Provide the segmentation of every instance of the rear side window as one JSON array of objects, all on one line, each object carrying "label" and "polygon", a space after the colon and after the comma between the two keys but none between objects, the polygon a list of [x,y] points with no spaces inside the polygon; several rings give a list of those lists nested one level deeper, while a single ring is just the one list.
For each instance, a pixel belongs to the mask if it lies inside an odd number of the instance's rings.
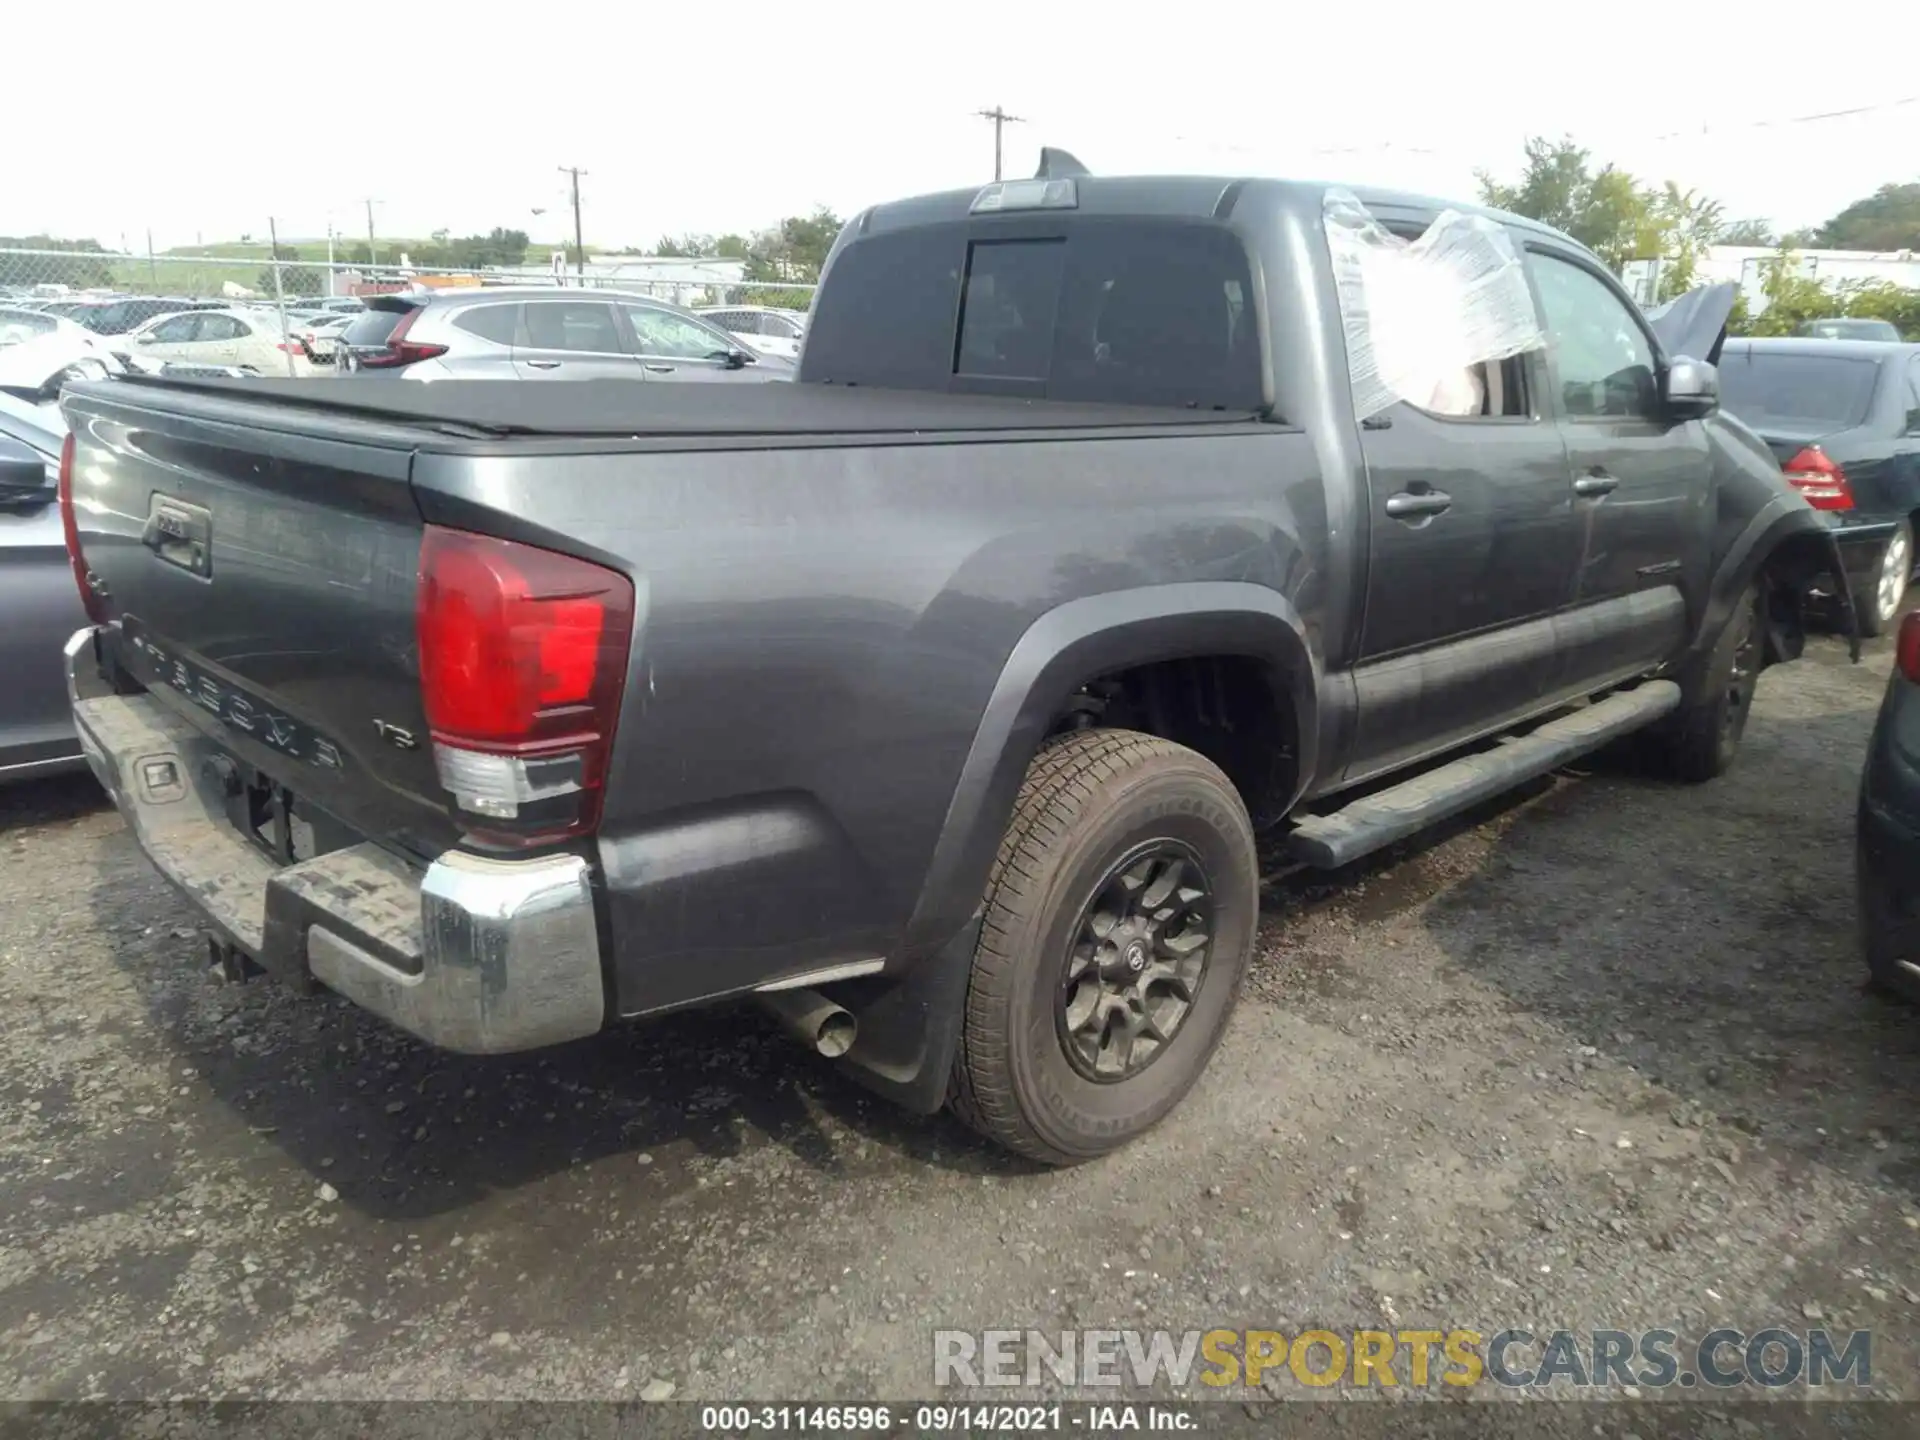
[{"label": "rear side window", "polygon": [[452,322],[455,328],[502,346],[513,346],[520,305],[516,304],[496,304],[476,307],[460,313]]},{"label": "rear side window", "polygon": [[1203,223],[1079,219],[1050,234],[1022,225],[1028,234],[1000,236],[955,224],[856,241],[839,256],[807,336],[807,378],[931,389],[987,390],[1060,399],[1213,409],[1257,409],[1263,402],[1250,270],[1243,247],[1227,229]]},{"label": "rear side window", "polygon": [[370,308],[363,311],[352,319],[342,336],[342,343],[352,347],[380,348],[385,346],[393,331],[412,307],[406,309]]},{"label": "rear side window", "polygon": [[524,321],[527,343],[531,348],[581,353],[624,353],[610,305],[603,303],[539,301],[525,305]]},{"label": "rear side window", "polygon": [[1764,430],[1767,422],[1813,422],[1844,428],[1863,423],[1870,406],[1879,368],[1876,361],[1854,357],[1750,351],[1723,355],[1719,373],[1722,405],[1736,416]]}]

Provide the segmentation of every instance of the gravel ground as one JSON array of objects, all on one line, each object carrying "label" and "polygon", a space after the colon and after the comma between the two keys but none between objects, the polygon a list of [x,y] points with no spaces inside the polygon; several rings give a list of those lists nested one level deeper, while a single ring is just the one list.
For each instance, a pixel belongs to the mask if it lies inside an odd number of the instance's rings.
[{"label": "gravel ground", "polygon": [[211,981],[191,912],[159,880],[86,781],[10,792],[0,813],[0,1394],[9,1397],[417,1397],[928,1398],[934,1327],[1471,1327],[1871,1327],[1876,1394],[1920,1399],[1914,1344],[1920,1309],[1919,1017],[1865,991],[1852,937],[1851,814],[1859,763],[1888,665],[1884,642],[1851,667],[1837,641],[1816,641],[1806,661],[1768,673],[1738,766],[1717,784],[1679,789],[1611,764],[1560,777],[1427,843],[1335,879],[1274,885],[1249,991],[1203,1086],[1161,1130],[1114,1158],[1065,1173],[1037,1173],[986,1149],[951,1121],[900,1115],[796,1049],[753,1012],[728,1010],[626,1029],[540,1056],[485,1061],[434,1053],[339,1002]]}]

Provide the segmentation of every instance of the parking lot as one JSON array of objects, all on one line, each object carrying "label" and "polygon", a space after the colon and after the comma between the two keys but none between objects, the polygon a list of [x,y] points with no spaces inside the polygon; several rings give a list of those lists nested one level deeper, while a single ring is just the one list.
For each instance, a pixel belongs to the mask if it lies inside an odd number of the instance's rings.
[{"label": "parking lot", "polygon": [[1864,991],[1853,938],[1851,819],[1859,762],[1889,665],[1884,641],[1851,667],[1840,641],[1818,639],[1806,661],[1769,673],[1734,773],[1689,791],[1608,763],[1550,782],[1350,876],[1271,886],[1260,957],[1226,1043],[1194,1097],[1151,1137],[1108,1160],[1059,1174],[1020,1168],[946,1119],[916,1121],[869,1097],[744,1008],[631,1027],[542,1056],[480,1061],[433,1052],[341,1003],[208,979],[203,939],[88,780],[36,785],[6,796],[0,854],[0,1368],[9,1397],[173,1396],[927,1398],[934,1328],[1425,1326],[1436,1329],[1830,1326],[1874,1331],[1874,1393],[1918,1398],[1913,1338],[1920,1311],[1920,1017]]}]

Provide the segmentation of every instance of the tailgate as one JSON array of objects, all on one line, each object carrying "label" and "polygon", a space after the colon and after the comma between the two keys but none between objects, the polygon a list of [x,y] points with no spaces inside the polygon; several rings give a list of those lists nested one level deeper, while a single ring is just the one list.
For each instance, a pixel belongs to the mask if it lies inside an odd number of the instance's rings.
[{"label": "tailgate", "polygon": [[127,395],[104,385],[70,390],[64,403],[75,437],[73,496],[80,551],[117,631],[120,662],[156,696],[233,755],[234,775],[221,775],[241,814],[249,803],[288,804],[320,851],[364,836],[435,855],[456,835],[443,806],[422,709],[414,627],[421,520],[409,485],[412,451],[405,432],[306,413],[264,399],[235,401],[144,387]]}]

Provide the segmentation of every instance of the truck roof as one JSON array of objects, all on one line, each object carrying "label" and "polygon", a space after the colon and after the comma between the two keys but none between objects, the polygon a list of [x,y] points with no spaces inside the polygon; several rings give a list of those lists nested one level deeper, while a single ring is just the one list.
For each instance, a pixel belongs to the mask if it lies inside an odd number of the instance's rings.
[{"label": "truck roof", "polygon": [[[1436,198],[1409,191],[1308,180],[1196,175],[1188,176],[1074,176],[1078,202],[1073,214],[1225,220],[1245,197],[1266,194],[1288,206],[1319,208],[1328,190],[1346,188],[1371,210],[1397,210],[1431,213],[1448,210],[1483,216],[1509,227],[1529,231],[1581,249],[1570,237],[1540,221],[1468,202]],[[983,186],[920,195],[869,207],[852,221],[863,234],[964,221]]]}]

